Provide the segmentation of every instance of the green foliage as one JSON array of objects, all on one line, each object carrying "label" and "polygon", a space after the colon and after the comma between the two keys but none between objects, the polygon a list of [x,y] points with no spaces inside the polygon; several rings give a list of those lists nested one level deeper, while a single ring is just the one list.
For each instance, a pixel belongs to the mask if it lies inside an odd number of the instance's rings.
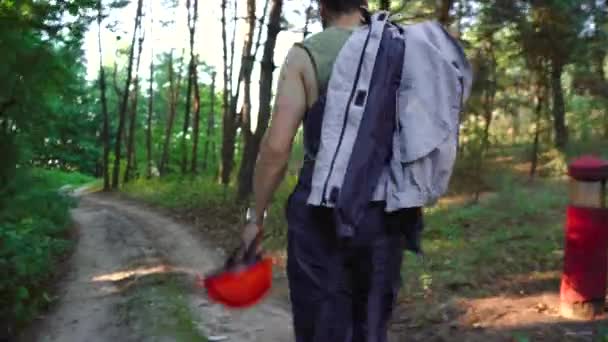
[{"label": "green foliage", "polygon": [[90,181],[89,177],[76,174],[67,174],[56,171],[38,170],[29,171],[20,169],[16,178],[0,192],[0,322],[13,322],[17,328],[34,317],[39,309],[49,304],[50,298],[45,287],[47,281],[56,272],[56,259],[68,251],[71,245],[66,236],[66,230],[69,226],[69,216],[68,209],[74,204],[73,200],[59,194],[56,189],[66,183],[77,185]]},{"label": "green foliage", "polygon": [[123,191],[131,194],[138,198],[153,204],[159,205],[168,208],[179,208],[187,211],[195,208],[219,206],[223,205],[232,200],[227,198],[235,189],[231,188],[226,189],[207,177],[201,177],[193,178],[177,176],[169,176],[165,178],[155,178],[150,180],[140,179],[134,181],[124,186]]},{"label": "green foliage", "polygon": [[71,2],[3,1],[0,5],[0,47],[4,52],[0,58],[0,78],[4,81],[0,91],[0,148],[9,152],[9,158],[0,162],[0,175],[8,182],[17,164],[30,164],[60,167],[64,169],[79,169],[91,173],[95,172],[97,122],[89,107],[90,99],[86,94],[87,86],[84,77],[84,64],[81,47],[83,33],[90,20],[85,13],[97,3],[92,0],[69,1]]}]

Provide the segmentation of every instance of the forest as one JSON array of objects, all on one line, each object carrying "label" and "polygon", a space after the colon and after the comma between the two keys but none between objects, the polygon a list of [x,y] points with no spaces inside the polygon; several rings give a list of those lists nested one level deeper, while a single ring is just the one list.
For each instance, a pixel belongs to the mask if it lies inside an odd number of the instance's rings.
[{"label": "forest", "polygon": [[[231,247],[244,209],[251,201],[253,172],[260,145],[270,121],[278,70],[289,46],[321,30],[319,8],[316,0],[77,0],[67,1],[1,0],[0,9],[0,177],[0,335],[21,330],[55,300],[49,291],[56,266],[74,247],[69,210],[78,204],[59,190],[86,184],[96,191],[114,193],[170,211],[176,217],[199,226],[220,247]],[[430,303],[442,302],[457,292],[471,293],[468,298],[478,298],[478,287],[493,295],[521,290],[514,279],[538,280],[539,274],[551,278],[561,267],[564,207],[567,202],[566,168],[569,161],[585,153],[608,157],[608,2],[604,0],[370,0],[370,10],[390,10],[394,21],[404,24],[436,19],[461,42],[474,69],[474,83],[471,97],[462,113],[458,160],[448,196],[435,207],[427,209],[428,225],[425,236],[429,257],[425,266],[407,258],[404,303],[416,313]],[[288,175],[271,209],[265,246],[279,256],[284,255],[286,239],[283,205],[295,183],[303,154],[301,133],[296,140]],[[412,323],[415,329],[426,324],[424,319]]]}]

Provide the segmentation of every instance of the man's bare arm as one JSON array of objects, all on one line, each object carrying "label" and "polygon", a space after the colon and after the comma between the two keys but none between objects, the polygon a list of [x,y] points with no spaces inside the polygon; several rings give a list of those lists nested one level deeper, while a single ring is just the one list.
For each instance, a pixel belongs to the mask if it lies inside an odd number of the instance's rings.
[{"label": "man's bare arm", "polygon": [[258,222],[262,222],[264,212],[268,207],[276,190],[284,178],[294,138],[307,108],[307,101],[303,73],[310,62],[305,52],[301,48],[295,47],[290,50],[281,70],[271,123],[261,144],[255,171],[254,181],[255,207]]}]

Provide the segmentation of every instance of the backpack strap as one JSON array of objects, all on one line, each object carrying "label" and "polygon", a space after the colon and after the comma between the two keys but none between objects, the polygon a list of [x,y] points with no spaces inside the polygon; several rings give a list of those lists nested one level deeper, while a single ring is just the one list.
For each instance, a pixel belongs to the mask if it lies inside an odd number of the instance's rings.
[{"label": "backpack strap", "polygon": [[[300,48],[304,51],[305,51],[309,58],[313,67],[315,80],[317,87],[320,87],[318,73],[318,69],[315,58],[309,48],[304,44],[300,42],[298,42],[293,45]],[[319,93],[319,97],[324,91],[324,89],[318,89]]]}]

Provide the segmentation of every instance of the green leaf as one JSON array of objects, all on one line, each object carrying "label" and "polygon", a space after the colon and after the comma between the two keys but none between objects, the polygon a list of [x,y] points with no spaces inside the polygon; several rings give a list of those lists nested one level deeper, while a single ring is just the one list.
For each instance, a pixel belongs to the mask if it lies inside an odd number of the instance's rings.
[{"label": "green leaf", "polygon": [[17,298],[23,300],[24,300],[28,299],[30,295],[28,289],[22,286],[18,288],[17,294]]}]

